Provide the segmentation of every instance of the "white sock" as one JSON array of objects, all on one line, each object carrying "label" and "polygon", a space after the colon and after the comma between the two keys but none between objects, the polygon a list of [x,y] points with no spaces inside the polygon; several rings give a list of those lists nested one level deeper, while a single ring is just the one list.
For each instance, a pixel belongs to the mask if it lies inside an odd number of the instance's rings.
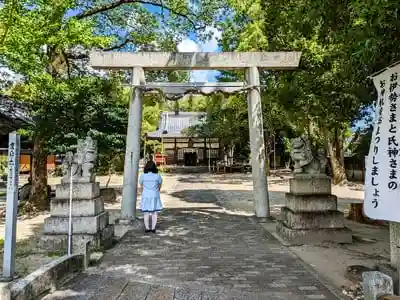
[{"label": "white sock", "polygon": [[156,228],[157,218],[157,213],[155,212],[153,213],[152,214],[152,229],[154,230]]},{"label": "white sock", "polygon": [[149,230],[149,213],[145,212],[144,215],[144,221],[145,229],[148,230]]}]

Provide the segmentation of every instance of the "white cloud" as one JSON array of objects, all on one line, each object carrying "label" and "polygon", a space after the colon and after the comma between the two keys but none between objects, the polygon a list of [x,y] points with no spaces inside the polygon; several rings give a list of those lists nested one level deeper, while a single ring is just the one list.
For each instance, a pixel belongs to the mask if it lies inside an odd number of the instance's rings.
[{"label": "white cloud", "polygon": [[200,46],[194,41],[188,38],[187,38],[185,39],[184,39],[179,43],[177,47],[179,52],[201,52]]},{"label": "white cloud", "polygon": [[202,52],[213,52],[217,50],[218,48],[218,40],[221,38],[222,34],[223,33],[216,28],[214,27],[207,27],[206,30],[207,31],[211,33],[212,33],[212,37],[210,40],[203,44],[201,44],[201,48]]},{"label": "white cloud", "polygon": [[[221,36],[221,32],[216,29],[217,28],[212,27],[208,27],[207,30],[213,34],[211,39],[204,43],[197,43],[189,38],[185,38],[179,43],[177,47],[179,52],[218,52],[218,40]],[[190,81],[193,82],[204,82],[213,81],[218,73],[217,71],[197,70],[191,72]]]}]

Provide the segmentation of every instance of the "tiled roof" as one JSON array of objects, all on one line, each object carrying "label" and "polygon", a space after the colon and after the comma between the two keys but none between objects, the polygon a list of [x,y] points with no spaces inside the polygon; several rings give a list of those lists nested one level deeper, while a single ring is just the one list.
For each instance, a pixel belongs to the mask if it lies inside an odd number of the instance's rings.
[{"label": "tiled roof", "polygon": [[202,112],[179,112],[177,116],[174,112],[162,112],[159,125],[157,131],[146,134],[148,138],[158,138],[165,137],[172,138],[185,137],[184,133],[182,133],[183,130],[200,123],[202,118],[206,114]]},{"label": "tiled roof", "polygon": [[0,134],[4,135],[30,124],[33,124],[34,122],[26,106],[18,101],[15,101],[8,97],[4,95],[0,95]]}]

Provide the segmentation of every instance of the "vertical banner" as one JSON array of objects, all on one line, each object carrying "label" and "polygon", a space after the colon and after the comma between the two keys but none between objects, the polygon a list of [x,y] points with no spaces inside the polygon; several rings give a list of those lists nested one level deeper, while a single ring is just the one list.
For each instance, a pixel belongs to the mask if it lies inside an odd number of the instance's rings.
[{"label": "vertical banner", "polygon": [[399,86],[400,74],[400,65],[396,65],[373,77],[374,84],[377,90],[378,96],[376,103],[376,109],[375,122],[366,166],[365,187],[364,212],[369,218],[383,220],[398,222],[400,221],[400,186],[399,157],[400,128],[398,111],[400,90]]},{"label": "vertical banner", "polygon": [[3,267],[3,279],[13,280],[15,273],[15,259],[16,237],[16,229],[18,205],[18,196],[19,174],[20,144],[20,136],[15,132],[9,133],[8,158],[8,168],[7,189],[6,212],[5,237],[4,238]]}]

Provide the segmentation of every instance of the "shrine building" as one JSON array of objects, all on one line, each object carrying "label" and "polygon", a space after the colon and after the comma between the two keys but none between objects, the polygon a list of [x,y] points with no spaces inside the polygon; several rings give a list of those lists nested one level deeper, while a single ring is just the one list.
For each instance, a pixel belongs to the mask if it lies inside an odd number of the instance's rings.
[{"label": "shrine building", "polygon": [[162,112],[160,118],[159,126],[155,132],[148,133],[146,137],[146,141],[153,140],[157,140],[162,143],[164,162],[166,165],[201,166],[205,166],[209,164],[213,164],[221,158],[222,148],[218,138],[213,138],[197,137],[189,133],[191,127],[199,124],[207,114],[203,112],[185,112],[177,111],[175,112]]}]

